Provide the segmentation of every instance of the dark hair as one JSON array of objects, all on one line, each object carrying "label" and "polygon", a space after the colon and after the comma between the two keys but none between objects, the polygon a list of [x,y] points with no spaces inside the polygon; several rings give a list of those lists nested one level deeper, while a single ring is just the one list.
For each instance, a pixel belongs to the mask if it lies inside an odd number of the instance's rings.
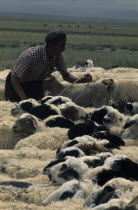
[{"label": "dark hair", "polygon": [[46,44],[56,44],[58,42],[62,40],[66,40],[66,33],[62,31],[52,31],[50,32],[46,35],[45,40]]}]

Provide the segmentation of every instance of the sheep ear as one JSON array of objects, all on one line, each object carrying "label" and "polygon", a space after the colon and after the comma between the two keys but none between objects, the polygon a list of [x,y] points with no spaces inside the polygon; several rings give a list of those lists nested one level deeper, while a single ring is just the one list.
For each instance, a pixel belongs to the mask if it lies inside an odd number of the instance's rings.
[{"label": "sheep ear", "polygon": [[37,122],[34,118],[33,121],[32,121],[35,128],[37,129]]},{"label": "sheep ear", "polygon": [[109,79],[111,78],[107,79],[106,79],[102,81],[102,85],[103,84],[108,87],[108,90],[111,90],[113,86],[114,81],[112,80],[114,79]]},{"label": "sheep ear", "polygon": [[123,128],[126,129],[130,127],[137,122],[134,120],[127,122],[124,126]]}]

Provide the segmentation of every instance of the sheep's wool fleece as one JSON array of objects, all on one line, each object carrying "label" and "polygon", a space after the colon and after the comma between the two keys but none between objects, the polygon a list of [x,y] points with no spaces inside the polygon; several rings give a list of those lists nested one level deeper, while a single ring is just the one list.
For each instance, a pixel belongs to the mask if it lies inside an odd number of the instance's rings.
[{"label": "sheep's wool fleece", "polygon": [[[3,88],[3,82],[8,74],[9,70],[5,70],[0,73],[0,140],[0,181],[18,181],[42,185],[33,185],[26,188],[19,188],[9,185],[0,185],[0,209],[31,209],[54,210],[59,209],[64,210],[68,209],[73,210],[84,210],[89,208],[84,206],[84,200],[79,198],[68,199],[64,201],[50,204],[50,206],[41,206],[42,202],[53,192],[59,188],[59,186],[50,185],[51,182],[47,176],[42,173],[44,167],[53,160],[55,159],[56,153],[57,148],[64,142],[68,140],[67,135],[67,129],[57,128],[46,128],[45,131],[43,130],[27,137],[17,134],[13,134],[11,129],[13,125],[17,118],[10,115],[10,111],[14,104],[13,103],[4,101]],[[114,154],[125,154],[134,161],[138,162],[137,151],[138,153],[138,139],[135,140],[131,139],[125,139],[126,146],[119,150],[115,149],[113,150]],[[91,68],[93,69],[88,71],[92,74],[94,73],[94,80],[99,79],[102,74],[104,79],[104,70],[100,70],[96,72],[97,68]],[[120,68],[110,71],[110,72],[116,76],[119,73],[130,74],[130,69],[125,70]],[[89,108],[85,108],[86,112],[92,111],[94,108],[87,107]],[[138,70],[133,70],[132,74],[138,73]],[[108,71],[107,73],[108,79],[110,74]],[[135,93],[134,97],[136,97],[136,90],[134,90]]]}]

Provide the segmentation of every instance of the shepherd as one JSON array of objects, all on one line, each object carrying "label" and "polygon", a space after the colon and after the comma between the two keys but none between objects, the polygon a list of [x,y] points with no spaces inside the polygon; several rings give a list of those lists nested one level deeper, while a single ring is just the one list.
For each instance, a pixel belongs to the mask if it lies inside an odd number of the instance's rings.
[{"label": "shepherd", "polygon": [[45,79],[51,75],[55,71],[55,67],[62,74],[63,79],[71,83],[75,82],[77,79],[77,83],[91,82],[92,78],[90,74],[86,74],[79,79],[75,76],[69,73],[67,70],[62,53],[65,49],[66,43],[66,33],[62,31],[51,31],[46,35],[45,40],[46,44],[29,48],[22,53],[18,59],[17,62],[8,75],[6,79],[5,88],[5,100],[8,100],[12,102],[18,102],[29,98],[33,98],[37,100],[41,99],[44,95],[44,89]]}]

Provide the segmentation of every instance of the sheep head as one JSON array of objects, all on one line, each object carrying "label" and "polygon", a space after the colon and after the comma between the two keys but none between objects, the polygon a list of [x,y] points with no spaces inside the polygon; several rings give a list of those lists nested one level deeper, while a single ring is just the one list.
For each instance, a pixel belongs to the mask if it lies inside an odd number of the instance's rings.
[{"label": "sheep head", "polygon": [[12,130],[13,130],[14,133],[23,133],[29,135],[33,134],[37,129],[37,125],[38,123],[37,118],[36,118],[32,115],[26,113],[24,114],[18,119],[17,120],[13,126]]}]

